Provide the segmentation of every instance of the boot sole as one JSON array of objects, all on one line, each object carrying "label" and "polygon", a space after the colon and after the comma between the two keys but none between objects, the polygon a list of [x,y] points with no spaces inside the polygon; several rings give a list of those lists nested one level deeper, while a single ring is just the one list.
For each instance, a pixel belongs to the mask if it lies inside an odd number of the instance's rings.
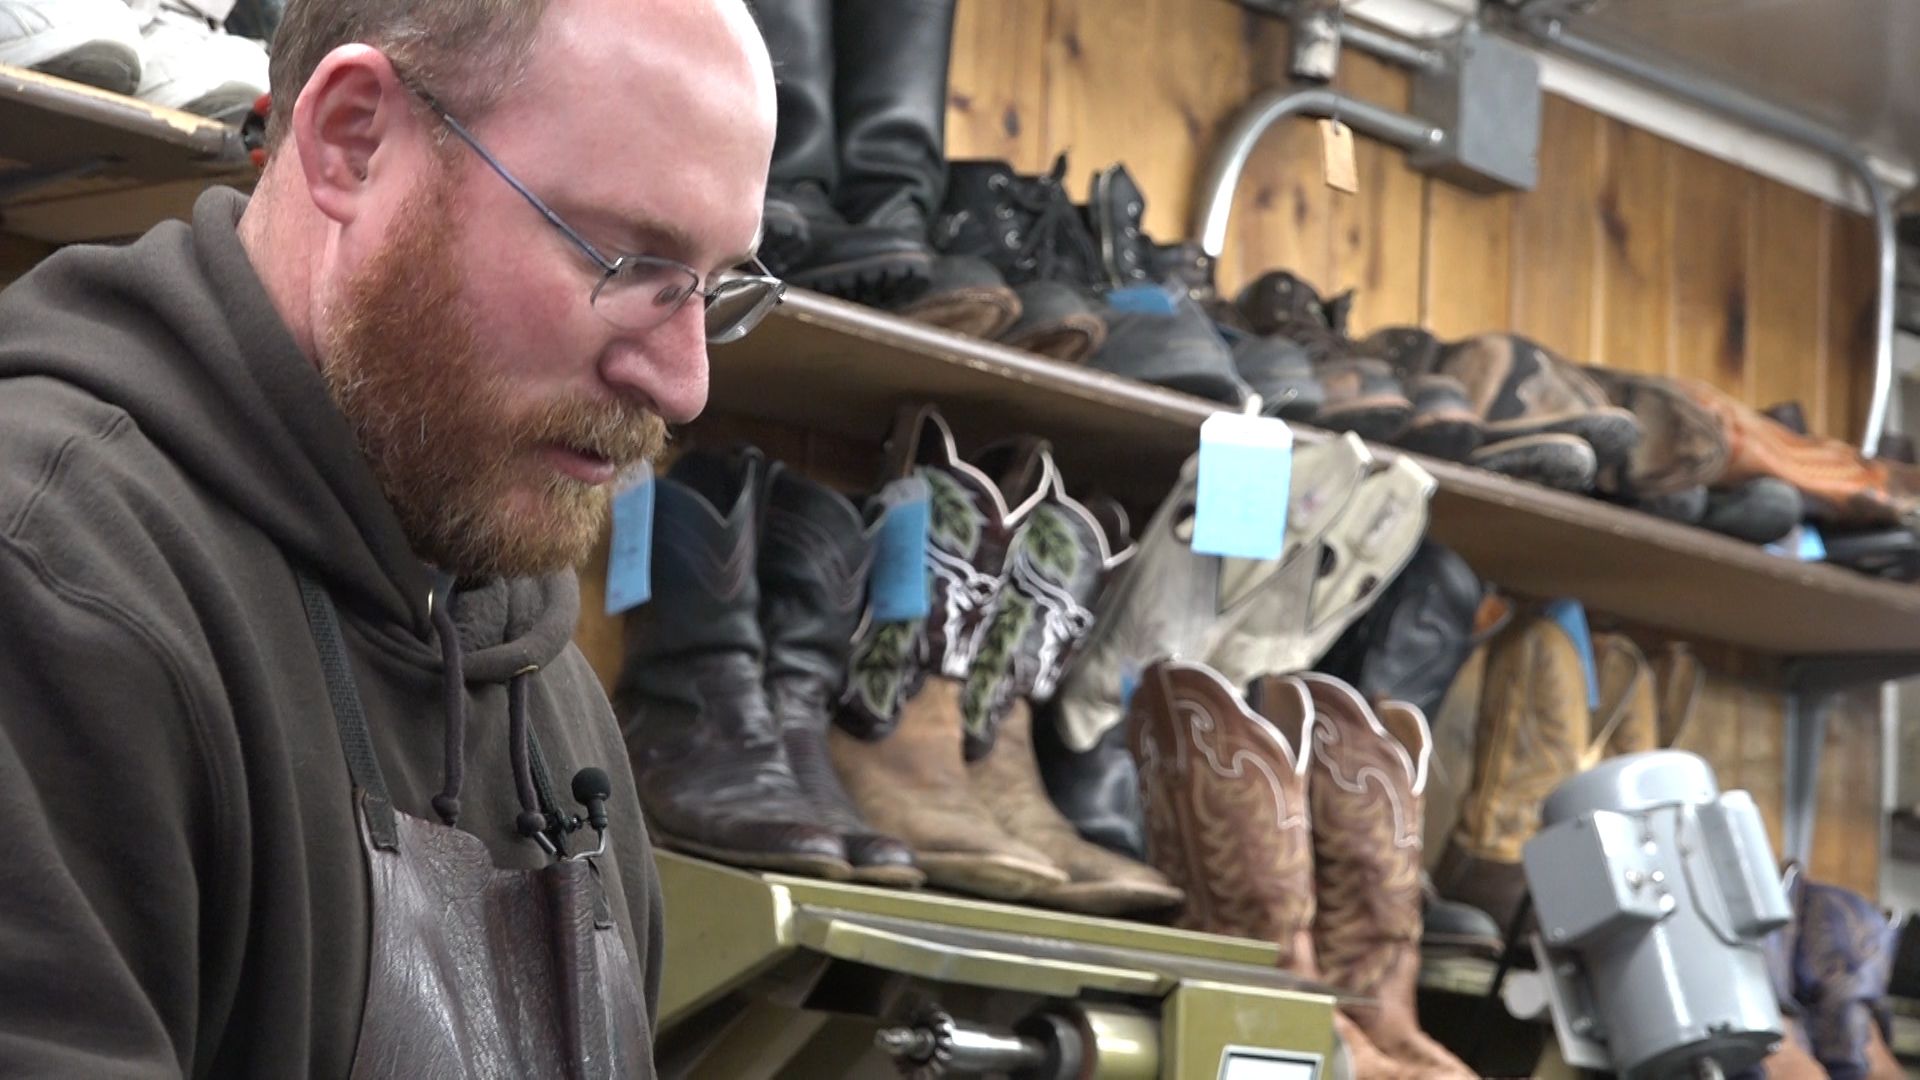
[{"label": "boot sole", "polygon": [[1411,414],[1411,405],[1403,399],[1356,402],[1351,405],[1321,408],[1315,417],[1314,424],[1336,431],[1351,431],[1367,441],[1388,442],[1405,430]]},{"label": "boot sole", "polygon": [[1031,898],[1036,903],[1080,913],[1109,916],[1170,909],[1184,904],[1186,897],[1184,891],[1176,887],[1114,882],[1079,882],[1042,890]]},{"label": "boot sole", "polygon": [[851,880],[859,883],[906,889],[918,888],[926,883],[926,874],[915,866],[866,866],[854,865],[851,869]]},{"label": "boot sole", "polygon": [[1478,419],[1455,419],[1439,418],[1425,421],[1417,419],[1395,440],[1395,444],[1406,450],[1447,461],[1464,462],[1484,443],[1484,428]]},{"label": "boot sole", "polygon": [[866,305],[890,307],[911,301],[924,292],[930,283],[931,256],[924,253],[889,253],[796,270],[787,279],[793,284]]},{"label": "boot sole", "polygon": [[1066,874],[1057,868],[1017,858],[979,853],[945,854],[918,852],[916,857],[930,884],[938,887],[994,899],[1025,900],[1048,888],[1065,885],[1069,880]]},{"label": "boot sole", "polygon": [[758,852],[738,851],[680,839],[664,832],[655,831],[653,835],[657,846],[731,865],[753,869],[810,876],[837,881],[852,880],[855,869],[844,860],[830,857]]}]

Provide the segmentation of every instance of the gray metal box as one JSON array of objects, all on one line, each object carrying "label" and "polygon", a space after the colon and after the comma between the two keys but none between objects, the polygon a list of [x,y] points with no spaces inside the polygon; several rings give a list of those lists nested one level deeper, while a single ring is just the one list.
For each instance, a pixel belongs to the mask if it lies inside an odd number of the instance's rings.
[{"label": "gray metal box", "polygon": [[1539,67],[1536,58],[1520,46],[1482,32],[1472,22],[1437,44],[1448,60],[1438,71],[1418,73],[1413,81],[1412,113],[1444,130],[1448,137],[1436,147],[1415,151],[1409,159],[1412,166],[1473,190],[1489,192],[1512,188],[1531,191],[1537,183],[1542,106]]}]

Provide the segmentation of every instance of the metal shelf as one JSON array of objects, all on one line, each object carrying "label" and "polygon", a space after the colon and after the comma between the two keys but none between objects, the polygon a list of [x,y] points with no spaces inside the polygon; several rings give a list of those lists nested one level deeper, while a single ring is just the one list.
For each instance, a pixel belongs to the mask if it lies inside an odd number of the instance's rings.
[{"label": "metal shelf", "polygon": [[135,236],[162,219],[185,216],[198,194],[212,183],[251,184],[256,174],[236,127],[32,71],[0,64],[0,186],[0,231],[54,244]]},{"label": "metal shelf", "polygon": [[[713,407],[719,411],[875,441],[885,434],[899,405],[928,399],[938,402],[964,438],[1028,431],[1050,438],[1069,479],[1083,490],[1102,488],[1137,501],[1164,491],[1196,444],[1198,426],[1219,407],[1211,402],[927,327],[863,307],[796,290],[770,322],[744,342],[713,351]],[[1494,581],[1525,594],[1577,597],[1590,608],[1685,637],[1714,640],[1786,658],[1902,654],[1920,659],[1920,587],[1880,581],[1824,565],[1799,563],[1706,531],[1459,465],[1420,458],[1441,484],[1433,505],[1432,533]],[[1328,436],[1301,428],[1303,442]],[[1383,458],[1399,452],[1378,446]]]}]

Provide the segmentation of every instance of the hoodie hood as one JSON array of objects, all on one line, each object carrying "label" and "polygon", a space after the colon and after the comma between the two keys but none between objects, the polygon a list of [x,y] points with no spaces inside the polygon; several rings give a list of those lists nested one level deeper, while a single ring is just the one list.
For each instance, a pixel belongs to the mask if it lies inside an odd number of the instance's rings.
[{"label": "hoodie hood", "polygon": [[[430,597],[441,577],[413,552],[394,512],[318,371],[293,340],[240,243],[236,227],[248,200],[232,189],[214,188],[199,197],[190,223],[164,223],[128,247],[72,247],[52,256],[0,297],[0,377],[46,376],[77,387],[126,412],[150,441],[206,489],[270,536],[287,556],[320,579],[339,602],[387,639],[395,652],[428,668],[442,665],[432,641]],[[544,666],[566,647],[577,619],[578,591],[571,572],[540,580],[462,584],[451,609],[463,648],[468,683],[498,682],[529,666]],[[166,358],[158,369],[129,362],[158,352]]]}]

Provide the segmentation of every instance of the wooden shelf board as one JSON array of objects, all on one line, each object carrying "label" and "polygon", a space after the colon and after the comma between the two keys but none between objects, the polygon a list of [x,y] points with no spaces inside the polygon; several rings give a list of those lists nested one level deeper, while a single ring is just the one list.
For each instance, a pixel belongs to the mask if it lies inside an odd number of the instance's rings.
[{"label": "wooden shelf board", "polygon": [[135,235],[160,219],[179,215],[210,182],[250,183],[255,172],[237,130],[230,125],[25,69],[0,64],[0,155],[7,163],[0,171],[0,185],[23,169],[58,170],[91,165],[91,171],[24,188],[0,203],[0,231],[57,243]]},{"label": "wooden shelf board", "polygon": [[[713,409],[877,442],[901,405],[935,400],[963,436],[1029,431],[1051,439],[1062,467],[1075,487],[1158,496],[1196,445],[1198,425],[1219,406],[1211,402],[934,329],[855,305],[796,290],[768,324],[743,342],[713,351]],[[1785,657],[1920,652],[1920,587],[1878,581],[1834,567],[1794,562],[1728,538],[1593,500],[1458,465],[1418,457],[1441,484],[1433,504],[1433,536],[1461,553],[1482,575],[1523,594],[1577,597],[1594,610],[1686,637],[1713,640]],[[1328,437],[1322,432],[1300,428],[1303,442]],[[1399,452],[1376,446],[1383,459]]]}]

